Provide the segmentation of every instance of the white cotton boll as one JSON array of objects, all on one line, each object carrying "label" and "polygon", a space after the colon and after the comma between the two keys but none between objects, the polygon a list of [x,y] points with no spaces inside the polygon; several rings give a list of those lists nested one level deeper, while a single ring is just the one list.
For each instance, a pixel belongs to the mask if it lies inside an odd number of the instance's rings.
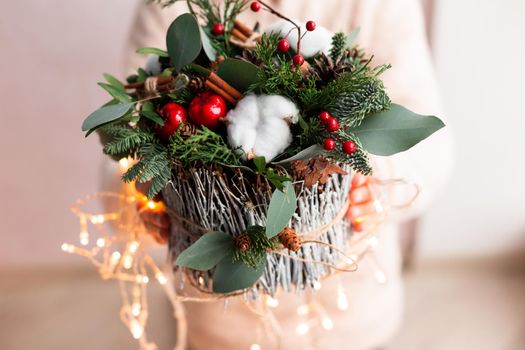
[{"label": "white cotton boll", "polygon": [[244,159],[256,157],[265,157],[266,161],[270,161],[285,150],[292,143],[292,135],[290,129],[289,122],[294,123],[298,121],[300,112],[292,101],[282,96],[252,95],[248,95],[239,101],[235,109],[229,111],[227,116],[228,124],[228,140],[230,145],[234,148],[242,148],[244,155]]},{"label": "white cotton boll", "polygon": [[159,56],[155,55],[151,54],[153,55],[149,55],[148,59],[145,66],[145,71],[152,75],[160,75],[162,67],[159,61]]},{"label": "white cotton boll", "polygon": [[[312,57],[321,52],[322,52],[328,55],[331,48],[331,44],[334,33],[323,27],[318,25],[315,30],[311,32],[307,32],[306,28],[306,24],[298,21],[294,21],[301,27],[301,32],[306,34],[301,41],[301,54],[306,58]],[[289,41],[291,48],[295,51],[297,51],[297,43],[298,35],[297,31],[293,25],[287,21],[281,20],[271,25],[266,29],[266,33],[272,33],[270,32],[278,33],[284,37],[288,35],[287,40]]]}]

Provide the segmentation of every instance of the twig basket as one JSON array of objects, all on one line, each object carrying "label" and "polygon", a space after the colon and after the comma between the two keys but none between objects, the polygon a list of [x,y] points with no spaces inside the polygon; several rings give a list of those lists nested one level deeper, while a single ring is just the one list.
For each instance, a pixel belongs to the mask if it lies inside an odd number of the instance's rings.
[{"label": "twig basket", "polygon": [[[273,190],[267,181],[250,171],[240,168],[225,168],[215,165],[188,169],[180,167],[175,169],[173,178],[163,191],[164,200],[171,213],[172,226],[169,247],[169,252],[174,270],[180,269],[174,263],[178,255],[193,243],[207,231],[222,231],[234,237],[245,232],[250,225],[265,226],[268,207]],[[332,272],[329,265],[336,265],[340,255],[337,251],[345,251],[350,234],[349,223],[345,220],[334,221],[347,204],[351,181],[351,175],[332,174],[324,185],[318,184],[306,189],[302,181],[294,183],[298,201],[296,212],[291,221],[291,227],[296,231],[304,234],[330,223],[329,228],[315,239],[328,244],[305,244],[296,253],[284,249],[283,254],[268,254],[264,273],[260,279],[250,290],[256,298],[260,293],[274,295],[279,287],[288,292],[312,288],[325,276]],[[189,270],[187,274],[193,284],[211,292],[212,281],[211,273]],[[348,166],[345,171],[350,172]]]}]

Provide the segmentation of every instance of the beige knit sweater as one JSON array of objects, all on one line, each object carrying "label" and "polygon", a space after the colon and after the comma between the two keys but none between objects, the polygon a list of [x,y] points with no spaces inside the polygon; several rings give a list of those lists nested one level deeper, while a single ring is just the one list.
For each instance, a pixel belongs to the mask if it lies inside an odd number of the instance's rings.
[{"label": "beige knit sweater", "polygon": [[[314,295],[279,295],[280,307],[274,311],[281,327],[282,349],[372,349],[385,345],[399,327],[402,318],[403,300],[397,225],[392,217],[392,222],[383,228],[377,252],[378,259],[388,278],[387,285],[378,285],[368,264],[364,261],[358,272],[345,274],[338,278],[326,281],[322,289]],[[306,21],[310,19],[331,30],[349,32],[358,25],[362,28],[357,43],[375,56],[375,64],[390,63],[394,67],[382,76],[392,100],[422,114],[439,114],[442,118],[430,53],[425,38],[423,19],[419,1],[413,0],[269,0],[274,6],[291,17]],[[257,337],[258,332],[265,332],[260,321],[239,302],[230,302],[225,312],[223,302],[212,304],[186,304],[189,326],[189,339],[191,350],[223,350],[248,349],[257,339],[262,349],[277,349],[275,343],[267,336]],[[413,210],[403,213],[402,218],[420,213],[428,204],[433,195],[443,186],[451,165],[450,157],[452,145],[448,129],[444,129],[411,150],[390,158],[374,158],[376,176],[383,178],[404,178],[416,181],[424,189]],[[165,33],[172,20],[179,14],[187,11],[182,0],[174,6],[163,10],[153,5],[141,5],[131,31],[126,67],[129,72],[144,64],[145,57],[134,53],[137,47],[165,47]],[[296,335],[296,326],[305,320],[295,311],[309,296],[324,305],[335,325],[329,332],[317,326],[303,336]],[[274,17],[263,11],[255,14],[248,10],[243,16],[246,23],[252,24],[258,21],[264,26],[274,21]],[[350,305],[345,312],[336,308],[336,289],[340,280],[343,285]],[[399,190],[396,195],[403,196],[403,191]]]}]

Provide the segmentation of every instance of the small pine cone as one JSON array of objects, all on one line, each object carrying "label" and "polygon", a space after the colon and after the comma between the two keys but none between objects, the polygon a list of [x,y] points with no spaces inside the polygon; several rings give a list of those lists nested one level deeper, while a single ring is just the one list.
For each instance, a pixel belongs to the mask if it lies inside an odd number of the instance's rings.
[{"label": "small pine cone", "polygon": [[279,233],[278,237],[280,241],[283,245],[286,248],[294,252],[296,252],[300,249],[301,245],[301,240],[293,229],[286,227]]},{"label": "small pine cone", "polygon": [[196,134],[197,129],[196,125],[195,125],[191,123],[183,123],[179,128],[179,134],[183,137],[188,137],[192,136]]},{"label": "small pine cone", "polygon": [[194,76],[190,81],[188,85],[190,90],[193,92],[200,92],[205,89],[205,86],[206,78],[198,76]]},{"label": "small pine cone", "polygon": [[251,240],[248,234],[244,234],[237,236],[235,239],[235,244],[238,249],[242,252],[245,252],[249,250],[251,246]]}]

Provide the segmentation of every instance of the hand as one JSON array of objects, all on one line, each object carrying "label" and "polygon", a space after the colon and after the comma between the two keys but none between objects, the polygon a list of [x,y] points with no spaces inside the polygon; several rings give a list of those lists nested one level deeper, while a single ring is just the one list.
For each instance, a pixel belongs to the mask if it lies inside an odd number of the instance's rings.
[{"label": "hand", "polygon": [[352,179],[352,186],[350,192],[350,206],[346,216],[347,219],[351,221],[353,230],[356,232],[365,232],[371,225],[369,217],[376,214],[377,210],[375,204],[375,199],[371,189],[373,185],[370,177],[365,176],[359,173],[355,173]]}]

